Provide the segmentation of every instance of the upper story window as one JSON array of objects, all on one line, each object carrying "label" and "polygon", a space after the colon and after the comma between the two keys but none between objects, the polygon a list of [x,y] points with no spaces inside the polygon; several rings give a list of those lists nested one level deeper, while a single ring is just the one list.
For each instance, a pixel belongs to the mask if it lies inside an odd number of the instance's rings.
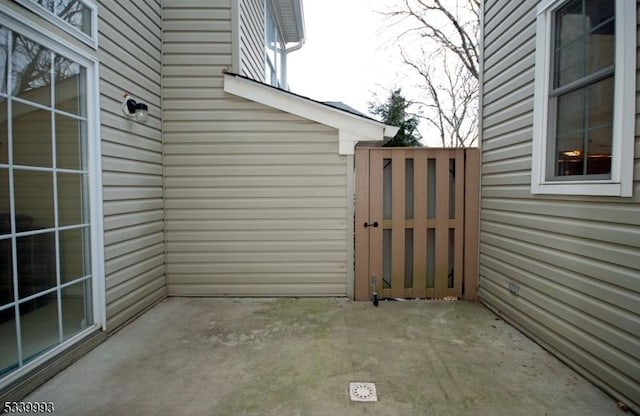
[{"label": "upper story window", "polygon": [[51,21],[66,31],[86,43],[94,47],[97,47],[97,8],[96,4],[88,0],[18,0],[16,1],[48,20]]},{"label": "upper story window", "polygon": [[632,191],[635,105],[635,73],[636,49],[635,2],[620,0],[548,0],[539,7],[537,22],[533,165],[532,170],[532,193],[630,196]]},{"label": "upper story window", "polygon": [[277,24],[273,16],[273,12],[269,1],[267,0],[265,10],[265,39],[266,57],[265,61],[266,77],[266,81],[272,85],[281,88],[286,88],[285,69],[285,44]]}]

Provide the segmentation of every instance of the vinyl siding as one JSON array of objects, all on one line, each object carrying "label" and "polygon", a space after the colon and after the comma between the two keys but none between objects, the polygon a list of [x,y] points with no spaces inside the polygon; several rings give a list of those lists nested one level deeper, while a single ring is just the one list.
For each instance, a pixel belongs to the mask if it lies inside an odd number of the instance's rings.
[{"label": "vinyl siding", "polygon": [[[165,2],[163,119],[165,166],[165,195],[168,283],[169,295],[227,295],[250,296],[307,295],[345,295],[347,275],[347,157],[338,155],[338,132],[334,129],[224,93],[222,68],[232,63],[229,33],[214,31],[186,31],[176,29],[174,9],[180,8],[184,27],[193,27],[188,23],[213,9],[229,10],[229,1],[187,3],[175,0]],[[195,54],[186,59],[170,59],[173,50],[210,51],[216,49],[218,53],[204,53],[220,64],[206,64]]]},{"label": "vinyl siding", "polygon": [[239,0],[239,32],[240,74],[259,81],[265,81],[265,0]]},{"label": "vinyl siding", "polygon": [[[640,139],[636,136],[633,198],[582,197],[534,195],[530,193],[535,51],[535,25],[537,1],[511,2],[502,0],[484,2],[484,59],[482,109],[482,147],[480,281],[479,295],[482,301],[514,323],[563,360],[608,392],[638,410],[640,392],[640,215]],[[509,283],[521,287],[517,296],[508,291]]]},{"label": "vinyl siding", "polygon": [[[164,226],[162,172],[161,109],[161,6],[159,1],[137,2],[120,0],[99,2],[99,38],[101,129],[102,146],[105,277],[107,331],[114,330],[166,296],[164,253]],[[122,115],[121,104],[125,92],[148,104],[150,117],[147,123],[136,122]]]}]

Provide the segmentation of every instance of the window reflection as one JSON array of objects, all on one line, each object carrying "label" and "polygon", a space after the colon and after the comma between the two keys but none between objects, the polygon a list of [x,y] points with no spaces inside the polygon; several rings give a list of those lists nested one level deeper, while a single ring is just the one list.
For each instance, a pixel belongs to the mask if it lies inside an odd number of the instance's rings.
[{"label": "window reflection", "polygon": [[84,250],[88,245],[88,239],[87,228],[68,230],[59,232],[60,262],[60,267],[61,283],[66,283],[88,275],[90,271],[89,259],[85,259]]},{"label": "window reflection", "polygon": [[53,176],[51,172],[30,171],[14,169],[14,183],[16,227],[16,232],[21,232],[54,227],[53,187]]},{"label": "window reflection", "polygon": [[13,95],[29,101],[49,106],[51,105],[51,95],[48,87],[51,83],[51,67],[52,55],[51,51],[38,43],[16,33],[13,37],[12,60],[12,75],[11,82]]},{"label": "window reflection", "polygon": [[6,305],[14,300],[13,278],[12,263],[12,245],[10,239],[0,240],[0,306]]},{"label": "window reflection", "polygon": [[17,254],[18,284],[18,289],[20,300],[53,287],[57,284],[56,282],[55,235],[52,231],[51,233],[38,234],[16,238]]},{"label": "window reflection", "polygon": [[84,169],[85,165],[82,149],[83,136],[86,123],[83,121],[57,114],[55,117],[56,131],[56,162],[58,168],[79,170]]},{"label": "window reflection", "polygon": [[0,311],[0,376],[1,376],[9,372],[18,366],[18,359],[16,333],[16,325],[14,308],[11,308]]},{"label": "window reflection", "polygon": [[50,111],[41,109],[12,100],[11,104],[12,108],[13,142],[13,164],[18,165],[49,167],[53,167],[52,146],[52,139],[51,120],[52,114]]},{"label": "window reflection", "polygon": [[81,83],[84,78],[84,70],[80,65],[61,56],[56,56],[54,62],[55,84],[55,101],[54,105],[56,109],[79,115],[84,115],[84,96],[82,92],[82,87]]},{"label": "window reflection", "polygon": [[59,343],[59,331],[57,306],[58,302],[57,297],[57,293],[53,292],[24,303],[19,305],[20,313],[21,339],[23,352],[23,356],[25,360],[31,359]]},{"label": "window reflection", "polygon": [[91,35],[91,11],[85,4],[78,0],[57,0],[49,2],[54,3],[54,13],[63,20],[69,23],[87,35]]}]

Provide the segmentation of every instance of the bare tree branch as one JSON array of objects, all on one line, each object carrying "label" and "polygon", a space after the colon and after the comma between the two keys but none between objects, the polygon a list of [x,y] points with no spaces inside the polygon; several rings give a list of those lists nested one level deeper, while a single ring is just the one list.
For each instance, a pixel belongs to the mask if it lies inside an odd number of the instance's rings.
[{"label": "bare tree branch", "polygon": [[[443,146],[470,146],[477,141],[477,107],[479,68],[479,28],[481,0],[458,0],[454,2],[445,0],[397,0],[396,6],[384,13],[393,26],[413,22],[412,26],[404,29],[397,35],[396,42],[401,43],[401,56],[405,65],[418,75],[421,81],[419,87],[425,94],[420,100],[413,100],[420,103],[424,109],[421,118],[438,131]],[[419,40],[421,54],[411,53],[411,46]]]}]

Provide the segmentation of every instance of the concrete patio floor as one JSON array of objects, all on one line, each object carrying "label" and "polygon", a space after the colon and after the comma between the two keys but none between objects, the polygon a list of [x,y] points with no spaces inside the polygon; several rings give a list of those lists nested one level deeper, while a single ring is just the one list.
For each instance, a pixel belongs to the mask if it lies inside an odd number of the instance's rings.
[{"label": "concrete patio floor", "polygon": [[[330,415],[623,415],[613,400],[481,305],[467,302],[426,301],[382,302],[377,309],[369,303],[357,303],[342,299],[246,299],[168,298],[124,328],[80,360],[24,399],[28,401],[53,401],[57,415]],[[349,400],[348,385],[351,381],[376,382],[378,403],[356,403]]]}]

